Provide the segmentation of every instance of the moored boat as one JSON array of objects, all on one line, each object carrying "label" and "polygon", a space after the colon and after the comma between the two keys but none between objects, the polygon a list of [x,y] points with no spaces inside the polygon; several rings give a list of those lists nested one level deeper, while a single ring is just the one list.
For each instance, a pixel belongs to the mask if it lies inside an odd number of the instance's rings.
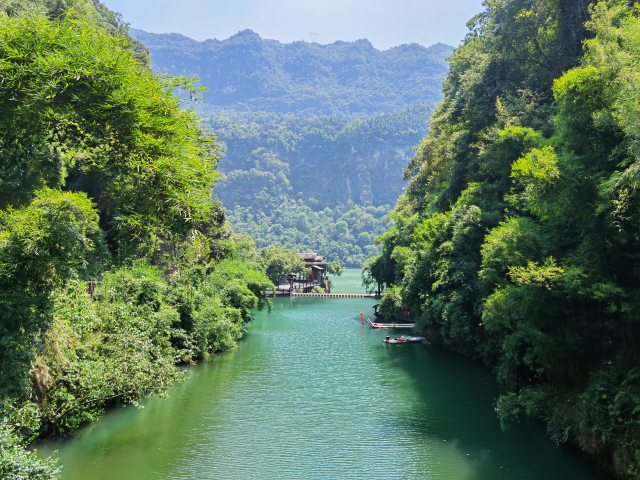
[{"label": "moored boat", "polygon": [[418,343],[423,342],[428,343],[425,337],[406,337],[402,336],[397,338],[390,338],[390,336],[386,336],[383,342],[393,344],[414,343]]}]

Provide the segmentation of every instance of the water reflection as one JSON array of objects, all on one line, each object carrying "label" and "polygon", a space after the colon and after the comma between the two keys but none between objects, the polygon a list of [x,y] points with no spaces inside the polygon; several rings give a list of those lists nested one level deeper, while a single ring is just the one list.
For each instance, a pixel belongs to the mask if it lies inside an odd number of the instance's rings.
[{"label": "water reflection", "polygon": [[260,312],[237,349],[215,357],[189,370],[189,379],[171,390],[169,399],[149,399],[141,411],[131,407],[113,409],[104,419],[81,430],[74,438],[58,442],[48,442],[40,447],[44,453],[59,448],[64,479],[194,479],[386,478],[403,479],[536,479],[597,478],[587,463],[576,454],[554,449],[540,426],[525,421],[503,434],[492,408],[498,389],[489,371],[462,358],[432,346],[382,344],[385,333],[360,326],[359,311],[371,311],[372,299],[278,299],[273,313]]}]

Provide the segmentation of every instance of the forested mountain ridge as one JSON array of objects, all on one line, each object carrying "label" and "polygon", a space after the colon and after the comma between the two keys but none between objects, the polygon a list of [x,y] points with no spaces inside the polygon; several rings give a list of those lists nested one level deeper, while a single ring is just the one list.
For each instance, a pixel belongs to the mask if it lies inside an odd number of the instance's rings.
[{"label": "forested mountain ridge", "polygon": [[[426,133],[432,109],[441,97],[441,80],[447,69],[446,59],[454,49],[442,44],[426,48],[416,44],[404,45],[381,52],[365,40],[324,45],[296,42],[288,44],[263,39],[247,29],[228,39],[199,42],[177,34],[152,34],[132,29],[131,33],[149,48],[154,70],[199,76],[208,89],[196,108],[205,116],[204,127],[215,134],[226,150],[218,168],[224,175],[214,188],[214,195],[222,201],[236,230],[254,236],[259,247],[275,244],[297,249],[320,251],[331,260],[339,260],[347,266],[360,266],[369,255],[380,252],[371,240],[387,226],[384,217],[405,187],[402,172],[414,154],[413,148]],[[360,210],[366,221],[355,221]],[[340,228],[334,229],[336,222],[342,222]]]},{"label": "forested mountain ridge", "polygon": [[204,126],[213,129],[227,149],[217,168],[225,175],[214,187],[214,195],[225,205],[228,217],[236,230],[253,236],[258,247],[281,245],[300,251],[320,251],[331,260],[340,260],[345,266],[358,267],[372,255],[379,253],[379,247],[373,244],[373,238],[383,232],[388,225],[385,216],[403,189],[402,171],[414,153],[412,148],[424,134],[431,110],[430,106],[418,105],[367,120],[348,123],[343,119],[322,117],[308,119],[276,114],[227,112],[209,119]]},{"label": "forested mountain ridge", "polygon": [[272,40],[263,39],[251,30],[244,30],[226,40],[208,40],[199,42],[179,34],[154,34],[131,28],[130,34],[150,49],[154,69],[175,74],[196,74],[209,89],[205,94],[204,109],[214,111],[220,109],[289,114],[300,116],[333,116],[343,118],[365,118],[391,112],[414,104],[438,102],[441,98],[441,81],[447,70],[446,58],[453,52],[453,48],[441,43],[427,48],[417,44],[403,45],[384,51],[377,50],[366,40],[323,45],[301,41],[285,44]]},{"label": "forested mountain ridge", "polygon": [[[363,206],[391,205],[402,192],[404,185],[402,171],[414,154],[413,147],[425,133],[431,110],[431,106],[419,105],[363,121],[347,122],[340,119],[323,117],[308,119],[288,115],[228,113],[209,118],[205,125],[216,133],[218,139],[228,148],[218,167],[228,177],[216,186],[216,194],[229,209],[236,205],[250,206],[253,196],[268,186],[248,182],[244,185],[237,182],[242,173],[254,169],[285,174],[290,185],[269,190],[269,198],[260,200],[262,206],[266,207],[284,199],[283,194],[291,195],[295,200],[301,199],[320,209],[345,204],[350,200]],[[273,157],[273,161],[257,160],[256,146]]]}]

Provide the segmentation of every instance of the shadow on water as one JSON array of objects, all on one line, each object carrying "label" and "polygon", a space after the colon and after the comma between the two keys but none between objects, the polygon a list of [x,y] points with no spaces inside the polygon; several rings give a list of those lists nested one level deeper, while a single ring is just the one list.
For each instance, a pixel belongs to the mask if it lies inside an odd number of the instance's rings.
[{"label": "shadow on water", "polygon": [[503,434],[492,406],[499,390],[490,372],[480,366],[438,348],[419,344],[395,346],[381,343],[386,333],[361,326],[359,312],[371,311],[374,299],[276,299],[274,313],[259,312],[236,350],[214,357],[188,370],[190,379],[170,389],[170,399],[146,399],[142,411],[131,407],[113,409],[100,421],[81,429],[73,438],[40,443],[41,455],[59,448],[64,480],[95,479],[287,479],[291,478],[488,480],[497,478],[538,479],[597,478],[579,456],[554,449],[540,426],[525,421]]},{"label": "shadow on water", "polygon": [[376,358],[380,364],[387,364],[389,370],[401,370],[407,374],[416,394],[416,409],[398,417],[402,429],[412,429],[417,435],[433,437],[435,442],[439,442],[441,452],[446,451],[450,461],[467,461],[471,470],[463,477],[467,480],[482,480],[492,478],[530,479],[557,478],[601,479],[591,464],[575,451],[555,446],[547,437],[543,427],[527,418],[522,419],[505,432],[501,430],[494,408],[494,399],[498,397],[500,391],[499,386],[492,373],[483,366],[436,346],[428,346],[420,344],[406,345],[385,345]]}]

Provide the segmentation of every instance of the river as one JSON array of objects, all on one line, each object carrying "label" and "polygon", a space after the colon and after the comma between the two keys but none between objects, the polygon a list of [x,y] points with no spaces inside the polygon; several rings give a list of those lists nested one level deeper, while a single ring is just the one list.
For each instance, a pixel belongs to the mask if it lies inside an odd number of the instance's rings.
[{"label": "river", "polygon": [[[169,399],[151,398],[144,401],[142,409],[129,406],[112,409],[99,421],[87,426],[68,439],[43,441],[38,446],[40,456],[57,449],[63,469],[62,480],[151,479],[417,479],[477,480],[512,479],[517,480],[598,479],[591,465],[572,450],[554,448],[541,427],[526,419],[502,433],[493,408],[500,389],[489,370],[437,347],[419,344],[392,346],[381,343],[386,333],[361,326],[360,311],[370,316],[375,301],[368,299],[277,298],[273,313],[258,312],[236,350],[212,358],[188,369],[188,380],[169,389]],[[334,282],[334,292],[353,293],[360,291],[358,270],[349,270]]]}]

